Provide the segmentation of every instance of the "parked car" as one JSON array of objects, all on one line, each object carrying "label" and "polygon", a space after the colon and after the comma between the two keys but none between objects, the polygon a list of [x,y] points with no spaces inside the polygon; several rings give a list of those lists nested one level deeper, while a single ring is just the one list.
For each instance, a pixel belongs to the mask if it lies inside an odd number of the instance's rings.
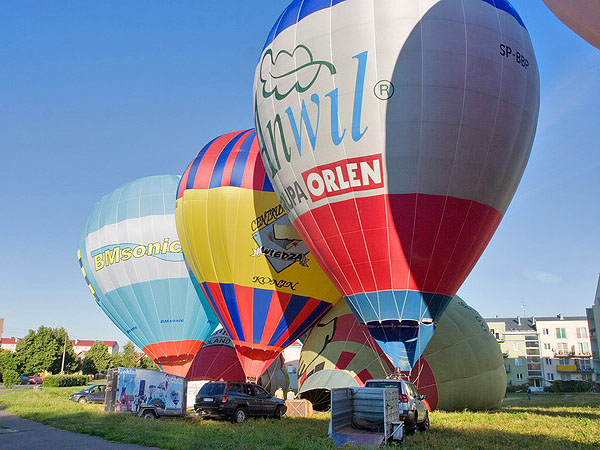
[{"label": "parked car", "polygon": [[81,403],[104,403],[105,397],[105,385],[92,385],[80,391],[73,393],[69,396],[70,400]]},{"label": "parked car", "polygon": [[29,384],[41,384],[43,383],[43,379],[39,376],[28,376]]},{"label": "parked car", "polygon": [[26,385],[30,384],[30,381],[28,376],[25,376],[23,375],[19,377],[20,379],[19,384],[22,385]]},{"label": "parked car", "polygon": [[394,388],[398,390],[399,410],[399,419],[405,421],[405,427],[407,434],[412,434],[418,429],[421,431],[427,431],[430,425],[427,405],[422,401],[426,399],[426,394],[420,395],[416,387],[410,382],[406,380],[396,379],[387,379],[383,380],[369,380],[365,383],[365,387],[384,388]]},{"label": "parked car", "polygon": [[203,417],[209,417],[230,419],[235,423],[240,423],[250,416],[274,417],[279,420],[287,409],[283,400],[272,396],[264,389],[256,384],[239,382],[207,382],[200,390],[196,396],[194,408],[197,413]]}]

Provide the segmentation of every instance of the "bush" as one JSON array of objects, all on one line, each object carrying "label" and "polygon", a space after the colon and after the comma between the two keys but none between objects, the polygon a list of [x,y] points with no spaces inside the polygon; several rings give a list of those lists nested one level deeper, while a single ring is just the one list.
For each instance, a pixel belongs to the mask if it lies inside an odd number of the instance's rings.
[{"label": "bush", "polygon": [[519,385],[508,385],[506,391],[507,393],[526,392],[528,391],[529,385],[527,384],[523,384]]},{"label": "bush", "polygon": [[548,391],[556,393],[563,392],[588,392],[592,391],[593,383],[589,381],[580,381],[574,380],[568,381],[556,380],[548,387]]},{"label": "bush", "polygon": [[84,375],[54,375],[50,376],[46,376],[43,380],[43,385],[49,387],[63,387],[78,386],[82,386],[86,385],[88,381],[88,377]]},{"label": "bush", "polygon": [[6,369],[2,374],[3,378],[3,383],[5,387],[10,388],[19,383],[20,381],[19,373],[14,370],[10,369]]}]

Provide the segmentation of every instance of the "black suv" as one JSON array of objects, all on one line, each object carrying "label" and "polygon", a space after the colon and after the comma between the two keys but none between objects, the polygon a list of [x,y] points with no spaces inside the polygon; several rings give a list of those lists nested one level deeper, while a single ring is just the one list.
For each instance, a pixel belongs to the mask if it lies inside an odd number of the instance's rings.
[{"label": "black suv", "polygon": [[235,423],[241,423],[249,416],[273,417],[279,420],[286,410],[284,401],[273,397],[264,389],[256,384],[239,382],[208,382],[201,388],[196,397],[194,408],[197,413],[203,417],[229,418]]}]

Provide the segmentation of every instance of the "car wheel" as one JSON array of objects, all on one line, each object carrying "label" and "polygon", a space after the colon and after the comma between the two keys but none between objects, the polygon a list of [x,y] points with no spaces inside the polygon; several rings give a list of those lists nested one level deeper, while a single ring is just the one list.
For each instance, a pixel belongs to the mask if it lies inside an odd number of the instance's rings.
[{"label": "car wheel", "polygon": [[87,403],[87,401],[86,397],[82,397],[77,401],[81,404],[83,404]]},{"label": "car wheel", "polygon": [[418,424],[419,431],[424,432],[428,431],[430,426],[430,420],[429,422],[428,412],[426,412],[425,414],[424,421],[423,419],[422,423]]},{"label": "car wheel", "polygon": [[279,420],[282,418],[283,412],[283,407],[281,406],[277,406],[274,412],[274,418]]},{"label": "car wheel", "polygon": [[245,421],[246,419],[246,410],[240,407],[235,410],[235,411],[232,417],[232,422],[235,423],[241,423]]},{"label": "car wheel", "polygon": [[157,418],[155,413],[151,410],[146,410],[142,413],[141,418],[146,419],[155,419]]}]

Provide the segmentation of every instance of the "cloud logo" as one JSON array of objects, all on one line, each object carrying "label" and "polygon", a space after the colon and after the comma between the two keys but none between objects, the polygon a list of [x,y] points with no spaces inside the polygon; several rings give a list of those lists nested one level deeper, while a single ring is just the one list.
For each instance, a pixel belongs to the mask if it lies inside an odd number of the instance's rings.
[{"label": "cloud logo", "polygon": [[262,86],[262,94],[264,98],[268,98],[273,95],[277,100],[281,100],[285,98],[294,91],[301,93],[307,91],[315,82],[324,68],[333,76],[336,72],[335,66],[330,62],[318,60],[314,60],[312,53],[305,45],[300,44],[291,52],[283,49],[274,55],[272,49],[268,49],[264,54],[261,62],[259,74],[260,82]]}]

